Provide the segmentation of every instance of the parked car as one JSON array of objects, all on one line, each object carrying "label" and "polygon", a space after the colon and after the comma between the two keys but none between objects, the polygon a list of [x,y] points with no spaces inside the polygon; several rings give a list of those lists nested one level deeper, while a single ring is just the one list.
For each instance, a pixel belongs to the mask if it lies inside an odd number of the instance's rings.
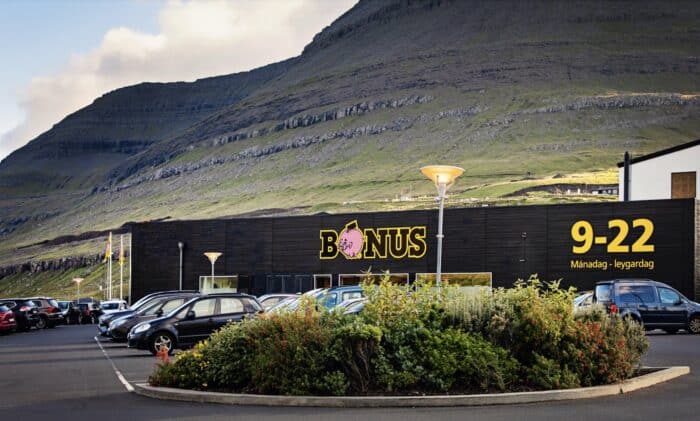
[{"label": "parked car", "polygon": [[582,311],[590,308],[593,304],[593,291],[588,291],[590,292],[585,292],[581,294],[574,298],[573,305],[574,313],[578,313]]},{"label": "parked car", "polygon": [[327,289],[321,297],[319,297],[319,305],[328,309],[331,309],[349,300],[360,298],[364,296],[364,292],[361,286],[338,286]]},{"label": "parked car", "polygon": [[49,328],[53,328],[59,324],[63,324],[63,315],[56,300],[52,298],[44,297],[33,297],[29,299],[39,308],[39,319],[36,326],[38,329]]},{"label": "parked car", "polygon": [[367,297],[357,298],[348,300],[344,302],[337,306],[337,308],[341,309],[345,315],[355,315],[360,313],[364,308],[367,301]]},{"label": "parked car", "polygon": [[64,324],[79,324],[80,312],[77,308],[75,304],[71,301],[57,301],[59,307],[61,311],[63,316],[63,320]]},{"label": "parked car", "polygon": [[109,300],[107,301],[102,301],[100,304],[100,308],[103,314],[109,314],[128,309],[128,304],[123,300]]},{"label": "parked car", "polygon": [[163,351],[170,353],[176,348],[185,348],[207,338],[216,330],[224,326],[228,323],[240,321],[264,311],[254,296],[238,293],[218,293],[198,296],[188,301],[165,316],[136,324],[127,335],[129,348],[146,349],[153,354]]},{"label": "parked car", "polygon": [[23,299],[0,299],[0,304],[4,304],[12,310],[15,316],[15,320],[17,325],[16,329],[20,331],[27,331],[36,326],[39,319],[39,311],[36,305],[31,300]]},{"label": "parked car", "polygon": [[289,298],[298,297],[301,295],[297,294],[290,294],[280,293],[278,294],[269,294],[263,295],[257,298],[258,302],[262,305],[265,310],[269,309],[280,302],[285,300]]},{"label": "parked car", "polygon": [[194,290],[170,290],[168,291],[161,291],[152,293],[145,296],[138,300],[132,305],[128,309],[107,314],[101,315],[98,319],[98,330],[101,336],[108,336],[109,325],[112,321],[124,316],[133,314],[154,299],[165,296],[183,294],[198,294],[198,291]]},{"label": "parked car", "polygon": [[107,335],[115,342],[123,342],[127,340],[127,335],[132,327],[141,322],[151,320],[168,314],[174,309],[179,307],[189,300],[197,294],[187,294],[169,295],[160,297],[156,297],[133,314],[120,317],[110,322]]},{"label": "parked car", "polygon": [[76,306],[80,313],[79,322],[81,324],[93,324],[97,322],[99,317],[102,313],[100,307],[100,305],[96,302],[85,302],[83,303],[77,303]]},{"label": "parked car", "polygon": [[609,281],[597,282],[593,301],[602,305],[609,313],[618,313],[623,317],[629,317],[641,323],[647,330],[662,329],[668,333],[675,333],[680,329],[685,329],[691,333],[696,334],[700,333],[700,304],[690,300],[673,288],[663,283],[646,279],[618,279]]},{"label": "parked car", "polygon": [[3,334],[12,332],[17,328],[17,324],[14,313],[7,305],[0,304],[0,334]]},{"label": "parked car", "polygon": [[288,298],[271,307],[267,312],[274,313],[285,311],[295,311],[300,304],[303,297],[310,297],[318,300],[326,293],[326,289],[321,288],[317,288],[306,292],[300,295],[296,295]]}]

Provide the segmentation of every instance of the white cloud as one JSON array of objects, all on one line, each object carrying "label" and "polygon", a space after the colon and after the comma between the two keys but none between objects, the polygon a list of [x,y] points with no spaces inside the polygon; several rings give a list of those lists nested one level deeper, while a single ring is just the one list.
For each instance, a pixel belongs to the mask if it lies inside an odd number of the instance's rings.
[{"label": "white cloud", "polygon": [[352,6],[358,0],[231,0],[193,1],[170,0],[159,13],[160,34],[150,34],[123,27],[111,29],[105,34],[99,47],[92,51],[70,57],[62,71],[54,75],[35,77],[17,102],[26,114],[25,119],[13,129],[0,136],[0,159],[46,130],[69,114],[90,103],[97,97],[110,90],[144,81],[178,81],[243,71],[298,55],[315,34]]}]

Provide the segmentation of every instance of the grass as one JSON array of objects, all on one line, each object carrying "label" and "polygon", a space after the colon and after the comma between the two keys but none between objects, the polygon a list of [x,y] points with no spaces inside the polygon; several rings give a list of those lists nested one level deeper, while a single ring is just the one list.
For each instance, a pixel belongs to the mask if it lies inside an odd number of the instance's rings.
[{"label": "grass", "polygon": [[[63,270],[59,271],[47,271],[36,273],[24,273],[8,276],[0,279],[0,297],[50,296],[57,299],[72,300],[77,297],[77,286],[73,278],[85,278],[80,284],[80,297],[92,297],[98,299],[105,299],[107,286],[107,263],[88,267]],[[112,283],[113,287],[112,294],[114,298],[119,296],[119,265],[114,262],[113,266]],[[123,286],[124,296],[128,296],[129,286],[129,266],[124,264],[124,282]]]}]

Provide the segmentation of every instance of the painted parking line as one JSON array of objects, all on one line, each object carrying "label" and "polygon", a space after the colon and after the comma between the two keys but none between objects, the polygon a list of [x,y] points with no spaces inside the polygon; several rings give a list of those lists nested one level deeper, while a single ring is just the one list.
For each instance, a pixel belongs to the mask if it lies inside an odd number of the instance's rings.
[{"label": "painted parking line", "polygon": [[94,338],[100,349],[111,365],[116,375],[119,380],[125,387],[128,392],[133,392],[134,390],[133,386],[129,383],[116,366],[112,360],[103,347],[96,335]]}]

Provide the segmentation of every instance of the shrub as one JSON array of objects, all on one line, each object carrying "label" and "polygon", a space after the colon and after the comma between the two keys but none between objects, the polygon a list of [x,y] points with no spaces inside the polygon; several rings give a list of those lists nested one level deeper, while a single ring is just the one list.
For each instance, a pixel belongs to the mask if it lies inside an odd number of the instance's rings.
[{"label": "shrub", "polygon": [[617,382],[632,375],[648,345],[641,325],[596,310],[573,316],[573,290],[560,288],[556,283],[544,286],[534,277],[527,282],[518,282],[514,288],[467,295],[450,286],[438,290],[423,282],[411,287],[391,284],[386,278],[378,284],[364,284],[369,300],[363,312],[356,316],[345,316],[338,312],[319,310],[312,301],[304,301],[297,311],[271,314],[225,327],[191,350],[180,354],[173,363],[160,365],[149,381],[154,385],[265,394],[328,395],[383,393],[452,393],[565,388]]}]

